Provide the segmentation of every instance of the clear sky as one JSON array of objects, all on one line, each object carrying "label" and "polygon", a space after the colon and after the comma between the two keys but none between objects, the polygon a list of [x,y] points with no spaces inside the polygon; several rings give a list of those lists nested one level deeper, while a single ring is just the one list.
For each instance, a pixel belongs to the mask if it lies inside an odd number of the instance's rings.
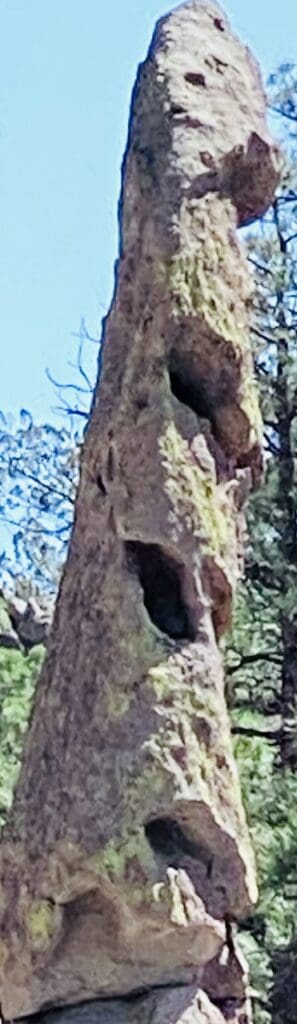
[{"label": "clear sky", "polygon": [[[76,358],[73,335],[84,316],[91,331],[96,332],[110,299],[117,242],[117,206],[121,159],[126,139],[130,94],[138,62],[144,58],[156,19],[168,10],[168,0],[61,0],[0,0],[0,297],[1,321],[0,410],[16,413],[23,406],[30,409],[38,421],[47,419],[55,402],[52,388],[45,375],[46,365],[61,381],[72,378],[68,363]],[[266,74],[282,61],[297,58],[297,0],[227,0],[223,5],[236,31],[251,45]]]}]

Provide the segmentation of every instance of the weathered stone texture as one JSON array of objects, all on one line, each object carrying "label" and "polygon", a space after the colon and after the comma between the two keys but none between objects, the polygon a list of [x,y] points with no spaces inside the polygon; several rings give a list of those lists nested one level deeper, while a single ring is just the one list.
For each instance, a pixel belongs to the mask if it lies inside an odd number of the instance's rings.
[{"label": "weathered stone texture", "polygon": [[[249,275],[236,228],[262,213],[271,201],[277,180],[277,157],[266,132],[264,99],[258,69],[247,49],[232,34],[223,13],[213,5],[192,0],[158,23],[146,63],[140,67],[134,92],[120,208],[121,243],[113,303],[104,328],[103,366],[85,441],[72,540],[58,600],[46,664],[41,677],[10,822],[3,841],[1,1003],[5,1017],[18,1017],[48,1007],[128,994],[157,986],[202,985],[200,1004],[179,1013],[180,1024],[216,1024],[247,1019],[244,1004],[245,970],[226,941],[226,921],[240,919],[256,901],[254,863],[241,801],[226,709],[219,639],[230,621],[232,598],[241,562],[242,503],[249,484],[261,470],[260,425],[248,337]],[[169,988],[148,1020],[165,1021],[159,1006],[169,1005]]]},{"label": "weathered stone texture", "polygon": [[148,994],[137,996],[127,1000],[104,1000],[91,1002],[72,1007],[67,1007],[58,1012],[47,1012],[36,1015],[32,1020],[37,1024],[79,1024],[113,1024],[224,1024],[224,1019],[219,1010],[212,1005],[203,990],[197,990],[197,986],[186,986],[181,988],[171,988],[166,990],[154,989]]},{"label": "weathered stone texture", "polygon": [[[133,997],[128,1000],[104,1000],[87,1003],[72,1007],[67,1007],[57,1012],[44,1012],[30,1019],[36,1024],[79,1024],[104,1024],[225,1024],[225,1019],[219,1010],[211,1004],[205,992],[193,985],[179,988],[161,989],[152,989],[150,993]],[[236,1024],[235,1018],[231,1015],[228,1019],[231,1024]],[[238,1024],[245,1024],[244,1020]]]},{"label": "weathered stone texture", "polygon": [[46,643],[50,630],[53,612],[53,601],[45,598],[42,605],[32,596],[26,599],[14,595],[10,597],[0,592],[0,647],[28,651],[37,645]]}]

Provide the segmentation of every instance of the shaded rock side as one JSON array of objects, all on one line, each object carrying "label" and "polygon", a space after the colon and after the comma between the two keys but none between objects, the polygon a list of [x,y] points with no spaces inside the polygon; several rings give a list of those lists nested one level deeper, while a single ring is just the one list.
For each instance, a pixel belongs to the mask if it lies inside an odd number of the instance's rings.
[{"label": "shaded rock side", "polygon": [[[260,424],[248,336],[249,275],[236,228],[265,212],[277,181],[277,155],[266,132],[264,98],[258,69],[248,50],[234,37],[220,9],[194,0],[158,23],[147,59],[140,68],[134,90],[120,206],[120,250],[113,302],[104,326],[103,363],[84,446],[72,539],[25,748],[23,766],[2,848],[0,1000],[4,1017],[15,1018],[57,1006],[128,995],[158,986],[200,984],[204,974],[204,1003],[196,1024],[218,1024],[230,999],[234,1022],[244,1018],[244,991],[236,970],[222,975],[221,967],[233,953],[226,942],[229,926],[249,911],[256,898],[254,865],[232,752],[219,642],[230,621],[233,595],[242,562],[242,505],[250,484],[261,471]],[[206,970],[212,962],[209,987],[214,1008],[210,1017]]]},{"label": "shaded rock side", "polygon": [[50,630],[53,612],[52,599],[44,599],[43,606],[32,595],[26,600],[16,595],[10,596],[0,593],[0,648],[13,648],[27,652],[37,645],[46,643]]},{"label": "shaded rock side", "polygon": [[211,1003],[203,989],[187,985],[180,988],[170,987],[170,989],[152,989],[150,993],[133,996],[127,1000],[123,999],[94,1001],[56,1011],[41,1012],[33,1018],[26,1018],[27,1023],[31,1022],[35,1024],[77,1024],[78,1020],[82,1024],[225,1024],[226,1018],[230,1024],[249,1024],[249,1018],[244,1009],[239,1016],[235,1017],[232,1012],[232,1006],[227,1007],[228,1018],[224,1017],[219,1009]]}]

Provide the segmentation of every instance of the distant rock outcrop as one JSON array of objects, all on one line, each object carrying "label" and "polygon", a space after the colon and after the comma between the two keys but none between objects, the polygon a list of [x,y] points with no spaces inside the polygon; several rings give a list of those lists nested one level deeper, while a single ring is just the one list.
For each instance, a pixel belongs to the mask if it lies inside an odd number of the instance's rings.
[{"label": "distant rock outcrop", "polygon": [[[134,90],[120,206],[121,235],[114,298],[104,331],[103,366],[84,445],[74,529],[27,741],[21,775],[2,847],[0,1002],[6,1020],[39,1012],[37,1020],[51,1022],[50,1007],[59,1007],[54,1020],[143,1024],[246,1024],[249,1016],[246,968],[235,942],[233,925],[251,910],[256,898],[254,861],[241,800],[225,701],[220,640],[230,621],[233,595],[242,562],[242,507],[246,492],[261,472],[261,431],[248,334],[249,277],[246,258],[235,230],[266,211],[278,180],[277,155],[266,131],[264,96],[257,66],[247,49],[234,36],[222,11],[211,3],[192,0],[158,22],[146,62],[140,67]],[[24,620],[12,620],[25,642]]]},{"label": "distant rock outcrop", "polygon": [[46,644],[50,629],[53,613],[53,602],[44,598],[41,605],[33,596],[26,599],[16,596],[10,597],[2,595],[0,599],[0,647],[30,650],[33,647],[39,644]]}]

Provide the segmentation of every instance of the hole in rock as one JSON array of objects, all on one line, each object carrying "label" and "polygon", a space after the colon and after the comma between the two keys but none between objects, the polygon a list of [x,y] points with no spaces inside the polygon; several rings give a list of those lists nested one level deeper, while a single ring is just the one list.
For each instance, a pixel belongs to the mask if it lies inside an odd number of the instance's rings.
[{"label": "hole in rock", "polygon": [[189,838],[177,822],[169,818],[164,818],[153,819],[145,824],[144,828],[146,837],[155,855],[163,857],[174,867],[183,867],[187,870],[194,885],[198,884],[197,867],[203,865],[203,874],[207,873],[210,878],[213,861],[213,853],[203,840],[197,841]]},{"label": "hole in rock", "polygon": [[206,81],[205,76],[201,73],[197,72],[188,72],[184,75],[186,82],[195,86],[206,86]]},{"label": "hole in rock", "polygon": [[224,32],[225,30],[225,26],[223,21],[221,18],[215,17],[214,20],[214,25],[219,31]]},{"label": "hole in rock", "polygon": [[111,482],[113,481],[115,468],[114,461],[115,463],[114,456],[114,452],[112,446],[110,446],[108,450],[106,468],[106,473],[107,479]]},{"label": "hole in rock", "polygon": [[135,401],[136,410],[141,411],[148,407],[148,397],[146,393],[141,393],[141,392],[136,396]]},{"label": "hole in rock", "polygon": [[209,370],[207,376],[204,371],[202,383],[191,367],[185,363],[181,366],[174,351],[169,369],[169,377],[172,393],[177,400],[202,419],[207,420],[207,444],[215,463],[218,482],[230,475],[230,465],[229,456],[233,457],[233,434],[227,448],[226,439],[220,438],[218,414],[220,410],[228,400],[228,395],[232,394],[229,380],[221,380],[221,392],[218,392],[218,388],[214,373]]},{"label": "hole in rock", "polygon": [[102,496],[106,496],[106,488],[100,475],[98,475],[97,478],[97,485],[98,489],[102,495]]},{"label": "hole in rock", "polygon": [[127,543],[128,558],[131,568],[137,572],[143,590],[144,604],[153,623],[171,638],[179,640],[186,639],[193,641],[196,633],[183,594],[183,566],[174,560],[157,545],[137,541]]},{"label": "hole in rock", "polygon": [[184,855],[195,857],[197,853],[196,844],[187,837],[178,823],[169,818],[160,818],[148,821],[144,827],[146,836],[154,853],[170,859],[172,864],[177,863]]},{"label": "hole in rock", "polygon": [[171,389],[174,396],[182,403],[187,406],[198,416],[210,419],[211,413],[209,401],[206,396],[204,389],[198,385],[193,376],[191,378],[185,369],[181,370],[174,365],[169,373]]},{"label": "hole in rock", "polygon": [[171,107],[171,112],[173,116],[182,114],[186,113],[186,112],[185,108],[179,105],[175,105]]}]

